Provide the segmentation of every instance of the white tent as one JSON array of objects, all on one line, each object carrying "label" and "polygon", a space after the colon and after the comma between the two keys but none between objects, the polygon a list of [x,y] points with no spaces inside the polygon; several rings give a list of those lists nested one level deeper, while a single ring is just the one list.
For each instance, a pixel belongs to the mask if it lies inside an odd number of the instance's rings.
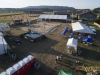
[{"label": "white tent", "polygon": [[71,38],[69,40],[68,38],[67,46],[69,47],[73,47],[77,48],[77,39]]},{"label": "white tent", "polygon": [[3,54],[7,53],[7,44],[5,40],[1,35],[0,38],[0,55]]},{"label": "white tent", "polygon": [[76,23],[72,23],[72,28],[73,32],[74,32],[87,33],[92,34],[96,34],[87,26],[85,26],[87,25],[79,22],[74,22]]},{"label": "white tent", "polygon": [[67,15],[50,15],[46,14],[42,14],[38,17],[38,21],[42,21],[42,19],[46,19],[44,20],[49,19],[49,20],[52,19],[63,20],[67,20]]},{"label": "white tent", "polygon": [[0,32],[5,32],[10,31],[10,27],[2,23],[0,23]]}]

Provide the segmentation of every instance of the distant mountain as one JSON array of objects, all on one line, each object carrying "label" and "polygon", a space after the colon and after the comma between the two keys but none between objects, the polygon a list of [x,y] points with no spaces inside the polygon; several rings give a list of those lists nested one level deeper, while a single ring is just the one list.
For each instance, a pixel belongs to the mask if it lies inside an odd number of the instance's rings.
[{"label": "distant mountain", "polygon": [[32,8],[37,9],[44,9],[45,7],[45,9],[58,10],[60,9],[65,10],[75,10],[75,8],[66,6],[27,6],[29,7],[25,7],[25,9],[29,8],[30,9],[34,9]]}]

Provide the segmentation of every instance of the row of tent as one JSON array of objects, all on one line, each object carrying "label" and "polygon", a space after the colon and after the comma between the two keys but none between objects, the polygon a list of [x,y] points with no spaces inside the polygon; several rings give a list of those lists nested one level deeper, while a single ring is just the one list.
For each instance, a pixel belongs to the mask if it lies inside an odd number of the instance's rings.
[{"label": "row of tent", "polygon": [[25,58],[14,65],[6,70],[5,72],[0,73],[0,75],[24,75],[27,71],[31,69],[35,63],[35,59],[34,56],[30,55],[29,55],[26,57]]}]

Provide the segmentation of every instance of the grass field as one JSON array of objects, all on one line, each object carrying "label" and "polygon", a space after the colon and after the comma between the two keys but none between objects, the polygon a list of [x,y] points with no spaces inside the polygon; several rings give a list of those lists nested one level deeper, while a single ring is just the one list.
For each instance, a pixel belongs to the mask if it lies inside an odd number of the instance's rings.
[{"label": "grass field", "polygon": [[12,20],[0,20],[1,23],[12,22]]},{"label": "grass field", "polygon": [[23,12],[14,12],[10,13],[6,12],[0,12],[0,16],[4,16],[13,15],[23,14]]},{"label": "grass field", "polygon": [[[12,46],[16,46],[16,49],[14,51],[17,55],[17,60],[12,62],[13,63],[9,62],[9,57],[7,56],[3,57],[5,58],[0,59],[0,72],[1,72],[12,66],[14,64],[21,60],[25,57],[29,55],[30,54],[34,56],[35,56],[36,60],[41,63],[41,68],[38,70],[37,71],[32,68],[32,69],[25,74],[26,75],[49,75],[48,72],[49,71],[50,71],[53,73],[59,74],[57,73],[61,70],[59,69],[63,69],[67,71],[72,72],[77,75],[86,75],[86,72],[82,71],[78,71],[70,68],[70,66],[74,63],[75,63],[76,60],[78,60],[84,63],[84,65],[91,66],[98,66],[99,68],[100,64],[100,28],[99,28],[95,26],[95,27],[97,30],[97,35],[95,36],[95,40],[94,45],[88,46],[84,44],[83,43],[78,41],[78,45],[81,49],[82,51],[82,55],[78,56],[74,56],[69,54],[67,54],[67,51],[66,44],[68,40],[69,32],[68,32],[66,36],[68,37],[63,37],[61,34],[61,33],[66,26],[68,26],[70,30],[70,24],[62,23],[63,24],[59,27],[53,32],[46,34],[46,36],[47,38],[41,41],[35,43],[31,42],[28,40],[21,38],[22,44],[20,45],[15,44],[12,40],[12,43],[9,39],[8,40],[9,36],[6,36],[5,38],[11,47]],[[11,29],[11,33],[13,38],[17,36],[18,38],[19,36],[19,35],[24,33],[26,33],[18,28],[22,26],[12,26]],[[55,59],[57,55],[63,55],[63,59],[58,63],[56,65],[55,60]],[[89,23],[89,25],[93,25],[94,27],[93,23]]]}]

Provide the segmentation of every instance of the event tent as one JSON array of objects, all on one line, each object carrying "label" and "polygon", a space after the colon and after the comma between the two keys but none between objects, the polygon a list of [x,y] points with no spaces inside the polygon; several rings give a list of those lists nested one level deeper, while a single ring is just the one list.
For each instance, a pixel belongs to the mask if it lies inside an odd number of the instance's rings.
[{"label": "event tent", "polygon": [[72,47],[78,48],[77,47],[77,39],[71,38],[69,38],[67,44],[67,46]]},{"label": "event tent", "polygon": [[67,18],[67,15],[50,15],[46,14],[42,14],[38,17],[38,21],[42,21],[42,19],[46,19],[44,20],[48,19],[51,20],[52,19],[61,20],[65,20],[66,22]]},{"label": "event tent", "polygon": [[0,23],[0,32],[5,32],[10,31],[10,27],[9,26],[2,23]]},{"label": "event tent", "polygon": [[1,35],[0,38],[0,55],[3,54],[7,53],[7,43],[3,37]]},{"label": "event tent", "polygon": [[73,73],[62,70],[61,69],[58,75],[76,75],[74,74]]},{"label": "event tent", "polygon": [[76,23],[72,23],[72,28],[73,32],[85,33],[92,34],[96,34],[87,26],[85,26],[87,25],[79,22],[74,22]]}]

